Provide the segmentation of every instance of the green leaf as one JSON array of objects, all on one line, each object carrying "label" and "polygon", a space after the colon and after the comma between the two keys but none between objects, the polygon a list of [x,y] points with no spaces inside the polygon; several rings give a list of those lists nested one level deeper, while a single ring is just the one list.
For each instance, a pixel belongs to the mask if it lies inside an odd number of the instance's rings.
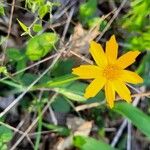
[{"label": "green leaf", "polygon": [[28,27],[23,23],[17,19],[17,20],[19,24],[23,30],[23,31],[28,32]]},{"label": "green leaf", "polygon": [[34,81],[37,77],[37,75],[29,73],[25,73],[22,77],[21,80],[22,84],[26,86],[29,86],[33,81],[34,83]]},{"label": "green leaf", "polygon": [[44,5],[40,7],[38,11],[39,16],[41,19],[45,16],[46,12],[47,14],[49,10],[47,5]]},{"label": "green leaf", "polygon": [[150,138],[150,117],[143,113],[142,111],[135,107],[130,104],[129,104],[125,102],[119,102],[117,103],[116,103],[114,108],[112,109],[115,111],[119,113],[129,119],[138,129],[148,137]]},{"label": "green leaf", "polygon": [[30,39],[28,43],[27,48],[26,54],[30,60],[34,61],[39,60],[51,51],[52,51],[53,48],[55,43],[58,41],[58,37],[57,34],[53,33],[43,33],[45,34],[38,35]]},{"label": "green leaf", "polygon": [[57,78],[55,78],[48,82],[40,86],[43,87],[49,88],[56,87],[61,87],[65,85],[65,87],[68,83],[69,84],[78,79],[78,77],[74,75],[70,74],[62,76],[61,76]]},{"label": "green leaf", "polygon": [[107,21],[99,17],[94,17],[90,19],[89,18],[87,23],[90,28],[97,26],[99,26],[99,30],[102,31],[103,31],[107,24]]},{"label": "green leaf", "polygon": [[14,48],[8,48],[6,52],[7,57],[11,60],[16,61],[20,60],[24,57],[20,52],[18,49]]},{"label": "green leaf", "polygon": [[53,89],[60,94],[61,94],[70,99],[71,100],[82,102],[87,100],[86,99],[83,95],[84,94],[84,90],[87,85],[84,83],[76,81],[77,82],[74,82],[68,85],[64,86],[60,86],[56,88]]},{"label": "green leaf", "polygon": [[0,141],[0,149],[3,150],[8,150],[8,148],[6,144],[5,143],[1,143]]},{"label": "green leaf", "polygon": [[13,135],[11,130],[9,128],[5,128],[7,127],[1,125],[0,128],[0,142],[8,142],[12,139]]},{"label": "green leaf", "polygon": [[5,15],[4,8],[1,4],[0,2],[0,16],[4,16]]},{"label": "green leaf", "polygon": [[59,112],[68,113],[70,110],[70,105],[65,98],[59,95],[59,96],[56,97],[55,100],[51,105],[55,112]]},{"label": "green leaf", "polygon": [[106,143],[101,140],[97,140],[93,138],[81,136],[75,136],[73,140],[74,146],[75,146],[81,150],[101,150],[99,149],[104,150],[115,150],[115,149],[111,147]]},{"label": "green leaf", "polygon": [[6,75],[8,74],[7,69],[5,66],[0,66],[0,73],[2,73]]},{"label": "green leaf", "polygon": [[[23,57],[21,60],[17,61],[17,63],[16,67],[17,71],[24,70],[22,69],[26,68],[27,62],[28,60],[25,56],[24,54]],[[26,71],[23,71],[21,72],[15,76],[17,80],[19,79],[20,81],[20,79],[24,73]]]},{"label": "green leaf", "polygon": [[88,21],[94,17],[96,13],[97,7],[97,0],[89,0],[85,3],[81,4],[79,10],[79,14],[81,22],[86,23],[84,24],[88,23]]},{"label": "green leaf", "polygon": [[94,15],[92,14],[95,14],[97,6],[97,0],[88,0],[87,2],[80,5],[80,11],[79,9],[80,17],[83,19],[88,18],[92,16]]},{"label": "green leaf", "polygon": [[46,123],[42,123],[42,125],[53,132],[55,132],[59,134],[59,135],[66,136],[70,135],[70,130],[69,129],[64,127],[51,124]]},{"label": "green leaf", "polygon": [[[43,84],[39,85],[33,87],[33,90],[36,90],[38,88],[53,88],[53,90],[63,95],[69,99],[72,100],[81,102],[85,102],[87,99],[83,96],[86,88],[88,85],[85,83],[79,82],[74,80],[77,80],[78,78],[77,76],[70,74],[69,75],[65,75],[57,78],[55,78],[48,82]],[[99,102],[99,101],[104,99],[104,94],[101,92],[99,92],[95,97],[88,99],[89,104],[90,103],[95,102]]]},{"label": "green leaf", "polygon": [[68,74],[70,74],[72,71],[73,66],[74,62],[74,60],[70,59],[66,59],[68,60],[62,60],[58,61],[54,67],[53,68],[51,72],[51,76],[53,77],[57,77],[62,76]]},{"label": "green leaf", "polygon": [[34,24],[33,26],[33,30],[34,32],[38,32],[42,30],[43,29],[41,24]]}]

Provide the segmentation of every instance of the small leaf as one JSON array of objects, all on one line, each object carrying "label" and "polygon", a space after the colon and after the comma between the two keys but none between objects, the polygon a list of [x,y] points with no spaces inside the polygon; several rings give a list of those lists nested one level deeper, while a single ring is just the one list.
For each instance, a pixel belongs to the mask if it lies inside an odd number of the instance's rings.
[{"label": "small leaf", "polygon": [[1,4],[0,2],[0,16],[4,16],[5,15],[4,8]]},{"label": "small leaf", "polygon": [[21,81],[23,85],[28,86],[33,82],[34,82],[34,81],[37,77],[37,75],[36,74],[26,73],[21,77]]},{"label": "small leaf", "polygon": [[65,85],[69,84],[78,79],[78,77],[74,75],[70,74],[69,74],[67,75],[66,75],[55,78],[48,82],[42,85],[42,87],[50,88],[53,87],[61,87]]},{"label": "small leaf", "polygon": [[44,14],[48,13],[48,6],[46,5],[44,5],[40,7],[38,11],[39,16],[41,19],[46,15]]},{"label": "small leaf", "polygon": [[54,45],[58,40],[58,38],[57,34],[53,33],[43,33],[45,34],[38,35],[30,39],[28,43],[27,48],[26,54],[30,60],[35,61],[41,59],[43,57],[49,52],[53,49]]},{"label": "small leaf", "polygon": [[17,20],[19,24],[23,30],[23,31],[28,32],[28,27],[20,21],[17,19]]},{"label": "small leaf", "polygon": [[25,56],[22,55],[18,49],[12,48],[8,48],[6,52],[7,57],[11,60],[16,61],[20,60]]},{"label": "small leaf", "polygon": [[11,130],[10,129],[5,127],[6,126],[0,126],[0,142],[4,143],[2,142],[8,142],[12,139],[13,135]]},{"label": "small leaf", "polygon": [[79,91],[75,91],[65,88],[55,88],[54,90],[59,93],[72,100],[82,102],[87,100],[85,99],[87,98],[83,97],[83,95],[79,94]]},{"label": "small leaf", "polygon": [[68,113],[70,110],[70,105],[65,98],[61,96],[57,96],[55,99],[55,100],[51,105],[55,112],[59,112]]},{"label": "small leaf", "polygon": [[80,19],[83,23],[87,24],[88,21],[95,16],[97,8],[97,0],[87,0],[87,2],[80,5],[79,12]]},{"label": "small leaf", "polygon": [[42,123],[43,126],[48,129],[52,131],[53,132],[55,132],[59,134],[60,135],[64,136],[68,136],[70,134],[70,130],[68,128],[55,125],[46,123]]},{"label": "small leaf", "polygon": [[70,59],[66,59],[68,60],[62,60],[58,61],[54,67],[53,68],[51,72],[51,76],[53,77],[57,77],[62,76],[68,74],[70,74],[72,71],[73,66],[74,62],[74,60]]},{"label": "small leaf", "polygon": [[148,137],[150,138],[150,117],[142,112],[142,111],[135,107],[130,104],[123,102],[120,102],[116,103],[114,108],[112,109],[115,111],[119,113],[127,118],[143,133]]},{"label": "small leaf", "polygon": [[43,30],[42,25],[38,24],[34,24],[33,26],[33,30],[34,32],[38,32],[42,30],[42,28]]},{"label": "small leaf", "polygon": [[8,74],[7,69],[5,66],[0,66],[0,73],[2,73],[6,75]]},{"label": "small leaf", "polygon": [[111,147],[106,143],[101,140],[97,140],[93,138],[81,136],[75,136],[73,140],[74,144],[74,146],[75,146],[80,149],[83,150],[115,150],[115,149]]}]

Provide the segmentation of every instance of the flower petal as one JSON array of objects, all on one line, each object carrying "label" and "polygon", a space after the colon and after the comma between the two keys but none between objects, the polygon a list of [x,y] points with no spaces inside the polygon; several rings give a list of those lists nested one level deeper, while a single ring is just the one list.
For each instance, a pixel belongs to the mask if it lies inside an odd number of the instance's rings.
[{"label": "flower petal", "polygon": [[107,59],[102,47],[102,46],[94,41],[91,41],[90,44],[90,49],[89,50],[91,54],[97,65],[102,66],[106,66],[107,64]]},{"label": "flower petal", "polygon": [[102,78],[97,78],[91,82],[89,86],[87,87],[85,92],[84,97],[88,99],[88,98],[93,97],[101,90],[106,82],[106,80],[103,76]]},{"label": "flower petal", "polygon": [[102,74],[100,67],[93,65],[82,65],[79,67],[71,69],[74,71],[72,73],[79,76],[81,79],[92,79],[100,76],[101,72]]},{"label": "flower petal", "polygon": [[108,61],[108,63],[114,63],[116,61],[118,53],[118,43],[116,41],[115,35],[112,35],[109,41],[106,42],[106,53]]},{"label": "flower petal", "polygon": [[129,66],[133,63],[134,63],[134,62],[136,58],[140,53],[139,51],[132,51],[128,52],[122,56],[116,61],[116,65],[121,68],[124,69]]},{"label": "flower petal", "polygon": [[115,90],[119,95],[120,97],[128,102],[131,102],[131,97],[129,89],[127,87],[124,82],[117,80],[113,80],[112,83]]},{"label": "flower petal", "polygon": [[121,80],[124,80],[122,81],[126,82],[134,84],[141,83],[143,82],[143,79],[137,74],[131,71],[127,70],[122,70],[121,73],[122,71]]},{"label": "flower petal", "polygon": [[112,83],[108,81],[105,86],[105,92],[106,100],[108,104],[110,107],[111,108],[115,107],[114,106],[115,95],[115,91],[112,86],[111,84]]}]

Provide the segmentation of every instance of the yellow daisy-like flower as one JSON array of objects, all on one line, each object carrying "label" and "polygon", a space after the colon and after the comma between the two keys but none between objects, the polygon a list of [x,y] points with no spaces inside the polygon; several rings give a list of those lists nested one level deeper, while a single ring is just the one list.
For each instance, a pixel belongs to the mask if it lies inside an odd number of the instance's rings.
[{"label": "yellow daisy-like flower", "polygon": [[117,59],[118,51],[118,43],[117,43],[114,35],[112,35],[109,41],[106,42],[106,46],[105,53],[101,45],[93,41],[90,42],[90,49],[89,49],[92,56],[96,63],[96,65],[81,65],[80,67],[74,68],[72,73],[79,76],[80,79],[94,79],[86,89],[85,92],[84,97],[88,99],[88,98],[93,97],[104,87],[106,99],[107,102],[111,109],[114,105],[115,97],[115,92],[117,92],[120,97],[128,102],[131,102],[131,94],[129,90],[126,85],[126,82],[134,84],[141,83],[143,82],[143,79],[137,74],[131,71],[124,69],[126,68],[132,64],[135,60],[135,58],[141,53],[138,51],[132,51],[128,52],[122,56]]}]

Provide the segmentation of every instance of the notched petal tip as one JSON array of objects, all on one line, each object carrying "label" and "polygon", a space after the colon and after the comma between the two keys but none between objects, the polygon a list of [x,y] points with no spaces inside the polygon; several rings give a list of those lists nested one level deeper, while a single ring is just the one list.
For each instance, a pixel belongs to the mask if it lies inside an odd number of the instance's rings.
[{"label": "notched petal tip", "polygon": [[88,95],[90,94],[86,92],[85,91],[84,96],[87,100],[88,99],[92,96]]},{"label": "notched petal tip", "polygon": [[90,47],[95,45],[98,44],[98,43],[93,40],[89,42],[90,46]]},{"label": "notched petal tip", "polygon": [[107,103],[107,106],[111,109],[113,109],[114,105],[114,103],[111,104]]},{"label": "notched petal tip", "polygon": [[144,82],[143,77],[142,79],[139,75],[140,78],[138,82],[139,83],[143,83]]},{"label": "notched petal tip", "polygon": [[114,34],[109,38],[111,39],[115,39],[116,41],[116,38]]},{"label": "notched petal tip", "polygon": [[97,44],[97,42],[93,40],[89,42],[91,43],[89,44]]},{"label": "notched petal tip", "polygon": [[136,58],[141,52],[137,50],[133,51],[133,53],[135,54]]},{"label": "notched petal tip", "polygon": [[78,69],[78,67],[76,68],[72,68],[72,74],[76,74],[76,73]]},{"label": "notched petal tip", "polygon": [[127,103],[131,103],[132,102],[131,95],[129,95],[131,96],[125,99],[125,100]]}]

